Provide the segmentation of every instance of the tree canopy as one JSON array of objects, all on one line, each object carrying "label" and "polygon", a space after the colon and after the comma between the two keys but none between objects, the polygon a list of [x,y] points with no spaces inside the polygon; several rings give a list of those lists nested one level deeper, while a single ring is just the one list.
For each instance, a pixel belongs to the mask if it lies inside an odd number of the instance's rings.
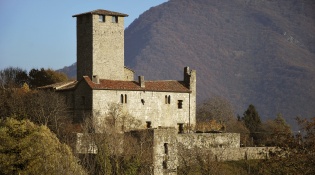
[{"label": "tree canopy", "polygon": [[20,87],[25,83],[27,83],[31,88],[35,88],[41,86],[43,86],[60,82],[69,80],[68,79],[68,77],[63,73],[55,71],[51,69],[43,69],[45,68],[37,69],[31,69],[28,74],[27,71],[22,69],[18,67],[9,67],[2,70],[0,70],[0,86],[2,89],[7,88],[15,88]]},{"label": "tree canopy", "polygon": [[0,121],[0,139],[1,143],[0,148],[0,174],[86,174],[82,167],[78,164],[78,160],[72,155],[71,150],[67,145],[60,143],[57,137],[45,126],[39,126],[27,120],[23,120],[19,121],[11,118],[7,118]]}]

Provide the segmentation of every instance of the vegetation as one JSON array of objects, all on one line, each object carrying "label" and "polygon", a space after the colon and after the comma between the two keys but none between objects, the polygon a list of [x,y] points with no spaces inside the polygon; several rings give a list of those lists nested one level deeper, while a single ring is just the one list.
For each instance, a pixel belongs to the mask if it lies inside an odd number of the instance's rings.
[{"label": "vegetation", "polygon": [[[77,130],[76,126],[72,124],[72,118],[68,115],[65,100],[57,94],[49,91],[40,91],[30,88],[26,82],[20,80],[21,75],[25,75],[23,70],[10,68],[5,71],[1,71],[2,75],[0,93],[0,174],[127,174],[150,174],[150,165],[152,158],[151,148],[153,143],[149,135],[145,134],[141,137],[136,137],[128,132],[141,124],[119,105],[115,104],[109,104],[109,112],[103,116],[97,117],[102,120],[86,119],[82,126],[83,130],[82,143],[91,148],[91,142],[98,154],[79,154],[73,155],[70,148],[66,144],[73,144],[72,132]],[[178,174],[286,174],[314,174],[315,138],[315,117],[309,120],[297,118],[300,128],[300,133],[292,132],[290,127],[286,122],[282,114],[278,114],[274,119],[262,120],[254,105],[249,105],[242,117],[235,117],[235,113],[229,101],[222,97],[216,97],[204,101],[197,109],[197,126],[202,132],[216,130],[223,132],[236,132],[241,133],[241,146],[275,146],[279,148],[280,152],[274,152],[269,159],[263,160],[217,162],[209,152],[194,152],[195,156],[179,155],[182,163],[178,169]],[[95,122],[104,124],[95,126]],[[78,164],[78,157],[83,168]],[[204,159],[205,155],[209,159]],[[125,132],[130,134],[121,134]]]},{"label": "vegetation", "polygon": [[43,69],[45,68],[37,69],[31,69],[27,75],[27,71],[17,67],[16,68],[10,67],[9,67],[2,70],[0,70],[0,87],[2,87],[2,89],[7,88],[20,87],[24,85],[26,82],[30,88],[34,89],[38,87],[56,83],[65,81],[69,80],[68,79],[65,73],[57,72],[51,69]]},{"label": "vegetation", "polygon": [[67,145],[60,143],[57,137],[45,126],[38,126],[28,120],[21,120],[19,121],[11,118],[8,118],[0,120],[0,139],[1,143],[0,148],[0,174],[9,174],[7,175],[17,174],[71,174],[75,175],[80,174],[87,174],[78,163],[77,158],[73,156],[71,150]]},{"label": "vegetation", "polygon": [[[92,142],[97,148],[97,155],[89,154],[82,154],[81,157],[82,162],[90,174],[104,174],[108,175],[113,174],[136,174],[143,175],[150,174],[150,169],[152,153],[152,149],[153,145],[147,145],[153,143],[149,135],[145,133],[142,136],[136,137],[129,131],[133,130],[134,128],[138,128],[141,122],[133,117],[128,112],[124,111],[121,105],[117,104],[109,104],[109,110],[105,115],[96,117],[102,119],[98,120],[94,118],[87,118],[84,122],[84,131],[81,140],[83,150],[87,151]],[[95,128],[95,132],[90,132],[91,128]]]}]

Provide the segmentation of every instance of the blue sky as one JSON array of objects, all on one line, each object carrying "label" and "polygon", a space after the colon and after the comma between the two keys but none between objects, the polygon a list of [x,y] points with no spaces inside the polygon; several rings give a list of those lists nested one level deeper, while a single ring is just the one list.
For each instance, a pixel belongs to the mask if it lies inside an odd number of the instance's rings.
[{"label": "blue sky", "polygon": [[0,70],[10,66],[26,69],[27,71],[33,68],[47,68],[58,69],[70,65],[76,61],[76,18],[73,18],[72,15],[90,11],[97,9],[104,9],[128,14],[130,16],[125,18],[125,28],[140,15],[151,7],[161,4],[168,0],[27,0],[0,0]]}]

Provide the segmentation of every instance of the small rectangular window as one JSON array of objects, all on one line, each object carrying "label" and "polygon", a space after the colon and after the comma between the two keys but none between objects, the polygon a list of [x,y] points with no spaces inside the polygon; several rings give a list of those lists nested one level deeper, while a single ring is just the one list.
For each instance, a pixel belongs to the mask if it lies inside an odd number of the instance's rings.
[{"label": "small rectangular window", "polygon": [[118,23],[118,16],[112,16],[112,23]]},{"label": "small rectangular window", "polygon": [[182,123],[178,123],[178,130],[179,132],[177,133],[184,133],[184,129],[183,125],[185,124]]},{"label": "small rectangular window", "polygon": [[81,96],[81,104],[84,105],[86,104],[85,96]]},{"label": "small rectangular window", "polygon": [[99,22],[105,22],[105,15],[99,15]]},{"label": "small rectangular window", "polygon": [[167,162],[165,161],[162,162],[163,169],[167,169]]},{"label": "small rectangular window", "polygon": [[182,104],[183,106],[182,102],[183,104],[183,100],[178,100],[178,109],[182,109]]},{"label": "small rectangular window", "polygon": [[147,129],[151,128],[151,121],[146,121],[147,127]]},{"label": "small rectangular window", "polygon": [[167,156],[168,154],[168,143],[164,143],[164,152]]}]

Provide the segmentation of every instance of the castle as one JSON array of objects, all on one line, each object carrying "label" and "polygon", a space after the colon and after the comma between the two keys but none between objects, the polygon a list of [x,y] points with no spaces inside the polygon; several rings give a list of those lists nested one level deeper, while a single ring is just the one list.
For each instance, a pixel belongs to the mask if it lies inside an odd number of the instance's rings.
[{"label": "castle", "polygon": [[[177,157],[180,152],[178,148],[180,145],[187,154],[191,150],[199,149],[205,151],[212,152],[216,160],[237,160],[247,158],[259,158],[257,153],[264,150],[257,148],[249,150],[249,148],[244,149],[240,147],[240,135],[236,133],[194,133],[193,129],[196,124],[196,71],[185,67],[183,71],[183,80],[179,81],[174,80],[152,81],[145,80],[144,76],[139,76],[137,81],[134,81],[134,71],[124,66],[124,17],[129,16],[121,13],[104,10],[96,10],[75,15],[77,23],[77,79],[78,80],[46,86],[42,88],[52,89],[64,95],[69,106],[73,110],[75,122],[82,122],[86,116],[93,116],[99,124],[95,126],[94,132],[102,132],[99,128],[103,119],[109,108],[109,104],[118,104],[132,116],[141,122],[136,131],[128,131],[139,136],[146,130],[152,135],[152,150],[154,158],[152,158],[152,174],[177,174],[177,168],[181,160]],[[79,144],[78,152],[83,153],[88,151],[82,149]]]}]

